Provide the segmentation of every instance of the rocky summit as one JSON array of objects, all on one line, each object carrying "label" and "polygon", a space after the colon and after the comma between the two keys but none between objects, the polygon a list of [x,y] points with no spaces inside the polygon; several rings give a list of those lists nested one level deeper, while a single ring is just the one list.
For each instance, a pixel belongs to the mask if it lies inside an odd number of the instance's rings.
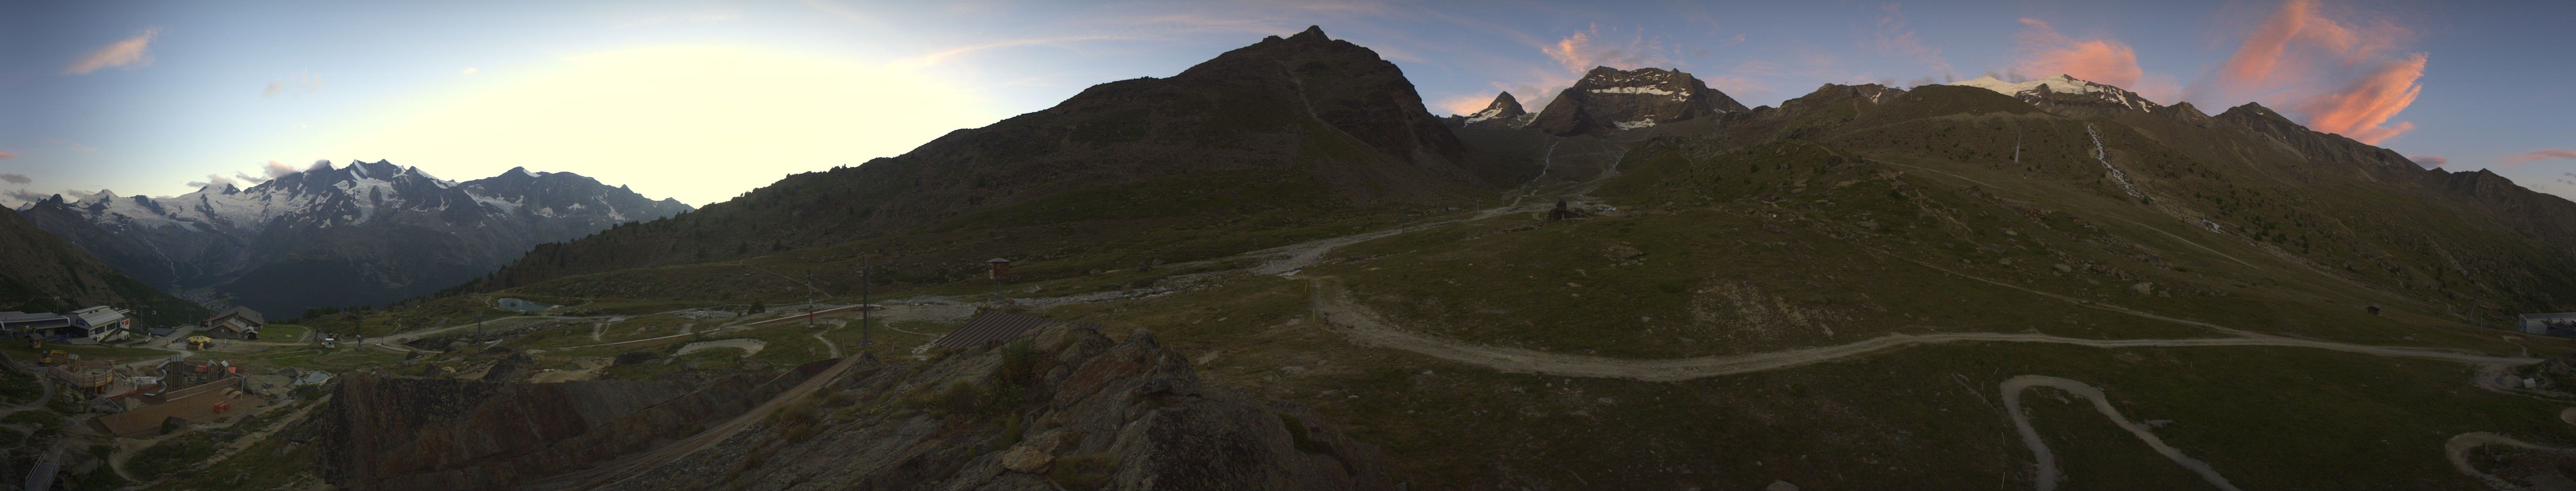
[{"label": "rocky summit", "polygon": [[1508,92],[1501,92],[1487,107],[1471,115],[1454,115],[1447,119],[1454,126],[1465,128],[1492,129],[1519,129],[1528,125],[1536,118],[1534,114],[1526,112],[1514,96]]},{"label": "rocky summit", "polygon": [[1556,96],[1528,126],[1550,134],[1564,136],[1643,128],[1681,121],[1708,118],[1727,112],[1746,111],[1745,106],[1687,73],[1657,68],[1623,70],[1598,66]]}]

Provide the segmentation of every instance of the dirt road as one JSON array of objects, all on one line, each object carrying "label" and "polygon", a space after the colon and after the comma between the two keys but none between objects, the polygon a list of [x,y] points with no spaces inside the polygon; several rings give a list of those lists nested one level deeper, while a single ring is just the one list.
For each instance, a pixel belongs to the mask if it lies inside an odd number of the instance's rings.
[{"label": "dirt road", "polygon": [[2020,342],[2065,344],[2105,348],[2166,347],[2263,346],[2301,347],[2384,356],[2442,360],[2476,364],[2526,364],[2541,361],[2533,358],[2487,356],[2443,350],[2353,344],[2246,333],[2240,337],[2173,339],[2087,339],[2028,333],[1952,333],[1917,335],[1893,334],[1847,344],[1793,349],[1773,352],[1670,359],[1628,359],[1557,353],[1509,347],[1486,346],[1433,337],[1393,327],[1367,308],[1355,304],[1335,281],[1316,279],[1310,311],[1358,344],[1396,349],[1508,372],[1651,381],[1678,381],[1802,366],[1920,344],[1968,342]]},{"label": "dirt road", "polygon": [[2157,452],[2199,475],[2214,486],[2229,491],[2239,490],[2204,462],[2184,456],[2179,450],[2167,445],[2144,427],[2127,419],[2111,405],[2100,389],[2078,381],[2051,376],[2021,375],[2001,383],[2003,406],[2013,421],[2023,441],[2031,450],[2037,460],[2038,474],[2035,487],[2040,491],[2053,491],[2063,477],[2056,465],[2054,455],[2040,438],[2020,402],[2020,395],[2029,387],[2051,387],[2071,392],[2092,402],[2095,409],[2120,427],[2136,436]]}]

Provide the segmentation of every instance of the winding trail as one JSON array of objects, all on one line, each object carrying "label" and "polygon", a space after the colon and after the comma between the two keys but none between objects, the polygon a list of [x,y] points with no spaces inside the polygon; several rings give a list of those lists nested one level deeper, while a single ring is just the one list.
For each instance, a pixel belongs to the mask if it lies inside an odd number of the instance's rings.
[{"label": "winding trail", "polygon": [[2444,451],[2450,463],[2461,473],[2476,478],[2493,489],[2504,490],[2520,490],[2525,488],[2501,477],[2483,472],[2472,465],[2468,459],[2470,451],[2483,446],[2496,445],[2567,454],[2576,453],[2576,450],[2544,446],[2523,441],[2507,436],[2486,432],[2473,432],[2456,435],[2445,442]]},{"label": "winding trail", "polygon": [[2023,441],[2031,450],[2037,461],[2036,490],[2053,491],[2063,478],[2052,453],[2037,433],[2020,401],[2021,394],[2030,387],[2050,387],[2068,391],[2091,401],[2096,409],[2115,424],[2136,436],[2154,450],[2195,473],[2219,488],[2230,491],[2239,491],[2206,463],[2186,456],[2157,437],[2146,428],[2124,417],[2108,400],[2100,389],[2078,381],[2057,377],[2023,374],[2000,383],[2003,403]]},{"label": "winding trail", "polygon": [[716,348],[736,348],[745,351],[743,356],[747,357],[756,354],[765,348],[767,342],[754,338],[738,338],[710,341],[694,342],[683,346],[676,351],[673,356],[685,355],[693,352]]},{"label": "winding trail", "polygon": [[1517,348],[1479,345],[1425,335],[1393,327],[1368,308],[1354,304],[1339,284],[1317,277],[1311,301],[1311,312],[1356,343],[1407,351],[1506,372],[1663,382],[1681,381],[1802,366],[1914,345],[1963,342],[2016,342],[2064,344],[2105,348],[2254,346],[2302,347],[2383,356],[2441,360],[2483,365],[2535,364],[2539,359],[2480,355],[2441,350],[2354,344],[2254,334],[2239,337],[2170,339],[2085,339],[2030,333],[1987,333],[1891,334],[1846,344],[1757,353],[1666,359],[1629,359],[1559,353]]}]

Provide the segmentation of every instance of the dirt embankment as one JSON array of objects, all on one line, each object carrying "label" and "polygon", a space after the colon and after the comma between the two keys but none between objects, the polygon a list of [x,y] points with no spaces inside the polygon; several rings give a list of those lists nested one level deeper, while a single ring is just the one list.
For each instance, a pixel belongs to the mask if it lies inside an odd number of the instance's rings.
[{"label": "dirt embankment", "polygon": [[689,436],[707,423],[740,414],[815,372],[811,370],[791,370],[783,374],[733,374],[696,388],[681,381],[586,381],[551,383],[511,383],[408,377],[362,372],[343,376],[314,428],[321,434],[320,472],[328,482],[349,490],[470,489],[512,489],[524,483],[652,447],[655,441]]},{"label": "dirt embankment", "polygon": [[717,444],[595,488],[618,490],[677,490],[728,486],[744,489],[817,490],[858,489],[990,489],[995,490],[1130,489],[1394,490],[1378,448],[1343,436],[1315,412],[1292,404],[1264,401],[1202,383],[1190,363],[1143,331],[1119,342],[1088,330],[1057,327],[1037,333],[1026,345],[978,347],[919,365],[886,364],[864,356],[810,398],[789,403],[775,414]]}]

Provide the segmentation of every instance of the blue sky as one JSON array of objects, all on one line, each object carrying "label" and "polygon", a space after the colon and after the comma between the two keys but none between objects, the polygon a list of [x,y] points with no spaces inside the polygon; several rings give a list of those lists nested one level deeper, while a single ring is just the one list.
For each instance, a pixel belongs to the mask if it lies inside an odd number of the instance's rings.
[{"label": "blue sky", "polygon": [[1472,111],[1503,89],[1534,106],[1591,66],[1681,68],[1750,105],[1776,104],[1826,83],[1877,82],[1905,86],[1980,76],[2039,77],[2062,72],[2131,88],[2165,104],[2184,97],[2210,112],[2256,100],[2310,124],[2464,170],[2489,167],[2531,188],[2576,197],[2576,69],[2564,25],[2576,12],[2567,2],[2449,4],[2323,0],[2216,2],[1392,2],[870,2],[809,0],[774,2],[8,2],[0,6],[0,164],[0,205],[57,193],[181,194],[206,181],[249,183],[325,161],[389,159],[451,180],[486,177],[513,167],[576,172],[703,206],[789,175],[894,155],[950,131],[1044,108],[1092,84],[1142,76],[1167,76],[1226,50],[1319,24],[1332,36],[1370,47],[1401,66],[1436,113]]}]

